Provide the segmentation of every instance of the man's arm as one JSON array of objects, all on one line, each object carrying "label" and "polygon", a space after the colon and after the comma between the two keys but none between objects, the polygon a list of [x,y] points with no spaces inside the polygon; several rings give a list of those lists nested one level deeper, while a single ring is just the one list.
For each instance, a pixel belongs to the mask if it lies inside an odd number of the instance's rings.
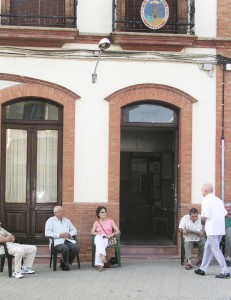
[{"label": "man's arm", "polygon": [[14,242],[15,241],[15,237],[13,235],[9,235],[5,236],[1,235],[0,238],[0,243]]},{"label": "man's arm", "polygon": [[72,224],[70,220],[69,221],[69,232],[70,236],[72,236],[77,235],[77,231],[76,227]]},{"label": "man's arm", "polygon": [[179,229],[179,232],[185,235],[187,234],[186,225],[186,216],[183,216],[181,220],[180,221],[178,231]]},{"label": "man's arm", "polygon": [[179,232],[183,234],[184,229],[183,228],[179,228]]},{"label": "man's arm", "polygon": [[201,217],[201,224],[204,226],[206,222],[206,217]]}]

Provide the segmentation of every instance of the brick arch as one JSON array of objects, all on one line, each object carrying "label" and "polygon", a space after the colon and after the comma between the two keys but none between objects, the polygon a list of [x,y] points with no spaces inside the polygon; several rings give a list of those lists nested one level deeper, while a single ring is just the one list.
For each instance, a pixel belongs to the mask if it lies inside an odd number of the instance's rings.
[{"label": "brick arch", "polygon": [[112,102],[118,102],[122,103],[124,100],[124,104],[120,107],[137,101],[146,100],[155,100],[162,101],[169,104],[173,105],[179,108],[183,108],[183,106],[197,102],[197,100],[191,96],[184,92],[178,89],[169,86],[157,84],[140,84],[131,86],[121,89],[106,97],[105,100]]},{"label": "brick arch", "polygon": [[[81,98],[76,94],[69,90],[63,87],[49,82],[26,77],[17,76],[17,75],[0,74],[0,80],[12,81],[13,82],[18,82],[18,84],[0,90],[0,110],[3,103],[5,103],[18,98],[31,97],[39,97],[54,101],[57,103],[62,105],[64,109],[63,112],[63,163],[63,184],[63,203],[73,202],[74,198],[74,136],[74,132],[73,127],[75,123],[75,100]],[[0,114],[1,117],[1,111]]]},{"label": "brick arch", "polygon": [[143,102],[148,100],[153,102],[158,101],[175,107],[179,109],[179,139],[178,152],[179,156],[178,183],[178,205],[182,202],[187,203],[191,203],[191,193],[192,149],[192,104],[197,102],[197,100],[191,96],[180,90],[166,85],[150,84],[139,84],[121,89],[106,97],[105,100],[109,101],[109,183],[109,202],[119,205],[120,177],[120,131],[121,127],[120,123],[121,115],[121,108],[126,105],[137,102]]}]

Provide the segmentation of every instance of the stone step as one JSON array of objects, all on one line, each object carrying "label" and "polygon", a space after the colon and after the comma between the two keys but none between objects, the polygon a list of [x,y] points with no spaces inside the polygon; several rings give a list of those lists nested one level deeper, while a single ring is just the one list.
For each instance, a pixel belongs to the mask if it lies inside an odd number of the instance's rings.
[{"label": "stone step", "polygon": [[178,250],[177,246],[173,245],[146,245],[121,245],[121,256],[124,257],[157,257],[174,258],[179,257]]},{"label": "stone step", "polygon": [[[176,245],[123,245],[122,243],[121,248],[121,257],[126,259],[133,258],[149,259],[150,258],[179,258],[178,249]],[[35,263],[45,263],[49,264],[50,260],[50,250],[48,246],[49,245],[37,245],[37,255],[36,253]]]},{"label": "stone step", "polygon": [[50,258],[50,250],[48,245],[37,245],[37,251],[34,263],[37,264],[48,264],[49,266]]}]

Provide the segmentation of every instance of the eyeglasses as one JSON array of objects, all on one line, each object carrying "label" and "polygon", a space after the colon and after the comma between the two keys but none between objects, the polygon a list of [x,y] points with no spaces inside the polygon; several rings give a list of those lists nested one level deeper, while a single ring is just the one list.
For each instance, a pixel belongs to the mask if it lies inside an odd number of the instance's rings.
[{"label": "eyeglasses", "polygon": [[106,211],[100,211],[100,213],[106,213]]}]

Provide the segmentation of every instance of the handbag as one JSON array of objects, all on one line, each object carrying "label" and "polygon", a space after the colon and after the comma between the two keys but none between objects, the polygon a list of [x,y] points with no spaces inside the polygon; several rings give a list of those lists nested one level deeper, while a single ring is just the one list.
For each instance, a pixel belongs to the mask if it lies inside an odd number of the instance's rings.
[{"label": "handbag", "polygon": [[[108,245],[110,246],[118,244],[117,243],[117,238],[114,236],[110,237],[108,240]],[[99,221],[98,222],[105,233],[107,236],[107,234],[102,225]]]},{"label": "handbag", "polygon": [[113,237],[110,237],[108,241],[108,243],[110,246],[118,244],[117,243],[117,239],[114,235]]}]

